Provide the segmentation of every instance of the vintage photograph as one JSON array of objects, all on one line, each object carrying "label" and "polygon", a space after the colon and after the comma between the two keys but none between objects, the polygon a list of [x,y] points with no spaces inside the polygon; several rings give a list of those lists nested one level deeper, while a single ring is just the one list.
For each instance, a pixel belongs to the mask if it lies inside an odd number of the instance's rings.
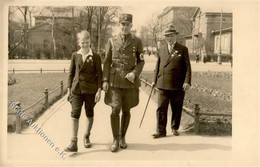
[{"label": "vintage photograph", "polygon": [[[6,80],[6,108],[1,114],[6,118],[3,122],[5,149],[5,165],[56,165],[123,166],[145,166],[149,164],[153,166],[199,165],[203,166],[214,165],[232,165],[237,148],[237,118],[235,114],[237,103],[234,103],[234,90],[237,91],[236,82],[236,50],[237,28],[234,19],[238,11],[234,2],[225,4],[209,3],[177,3],[167,2],[163,3],[140,1],[140,4],[114,3],[74,3],[51,3],[31,4],[11,3],[5,5],[6,37],[6,67],[5,72]],[[256,149],[248,164],[254,165],[259,164],[258,153]]]}]

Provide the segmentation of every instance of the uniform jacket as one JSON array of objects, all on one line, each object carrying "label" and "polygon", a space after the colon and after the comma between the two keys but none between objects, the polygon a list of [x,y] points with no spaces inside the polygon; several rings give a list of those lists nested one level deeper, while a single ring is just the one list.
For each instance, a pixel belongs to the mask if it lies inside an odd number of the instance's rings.
[{"label": "uniform jacket", "polygon": [[191,84],[191,67],[187,47],[184,46],[176,42],[173,49],[173,53],[171,54],[169,53],[167,44],[164,40],[164,42],[162,42],[158,51],[158,58],[155,70],[155,75],[154,82],[156,83],[156,87],[161,89],[172,90],[181,90],[183,86],[184,82],[185,83]]},{"label": "uniform jacket", "polygon": [[[140,81],[139,76],[143,68],[144,64],[143,53],[143,49],[142,44],[140,39],[131,34],[130,34],[125,43],[124,44],[121,37],[121,33],[117,37],[109,39],[106,48],[106,56],[105,54],[104,64],[103,81],[108,81],[110,85],[110,86],[120,88],[132,88],[139,87],[140,85]],[[125,78],[125,77],[129,72],[133,72],[135,75],[135,79],[134,83],[132,83]]]},{"label": "uniform jacket", "polygon": [[82,55],[76,52],[74,52],[71,58],[71,62],[69,72],[68,84],[68,88],[71,88],[72,93],[75,94],[81,94],[79,93],[86,94],[92,94],[96,93],[98,88],[101,88],[102,78],[101,60],[100,56],[94,53],[93,52],[93,56],[92,60],[94,61],[87,61],[87,60],[83,63]]}]

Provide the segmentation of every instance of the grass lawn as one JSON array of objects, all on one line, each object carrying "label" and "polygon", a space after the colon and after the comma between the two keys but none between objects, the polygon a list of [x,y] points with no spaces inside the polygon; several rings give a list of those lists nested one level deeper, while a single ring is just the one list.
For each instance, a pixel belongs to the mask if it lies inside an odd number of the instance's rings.
[{"label": "grass lawn", "polygon": [[[184,106],[189,107],[187,108],[193,109],[196,103],[200,105],[201,112],[222,113],[228,113],[232,112],[232,101],[214,97],[214,96],[205,92],[200,92],[195,89],[189,89],[185,95]],[[223,92],[228,94],[232,94],[232,77],[219,77],[207,75],[202,75],[198,72],[194,72],[192,76],[192,84],[194,84]],[[200,134],[213,135],[231,135],[232,131],[232,119],[225,117],[215,117],[209,116],[207,121],[201,120],[202,121],[200,129]],[[193,123],[194,119],[187,115],[183,115],[182,122],[183,126],[189,126]],[[153,79],[153,72],[143,72],[141,77],[151,83]],[[193,132],[192,128],[189,132]],[[220,119],[220,121],[214,121]]]},{"label": "grass lawn", "polygon": [[[195,104],[198,103],[202,109],[206,110],[222,112],[231,112],[232,110],[232,102],[230,101],[223,100],[219,98],[216,98],[204,92],[199,92],[193,89],[191,89],[186,92],[185,96],[185,100],[188,100],[191,104]],[[206,76],[198,75],[194,74],[196,75],[192,75],[192,84],[194,84],[221,91],[227,93],[232,93],[232,80],[231,78],[219,77],[218,78],[211,76]],[[152,82],[154,73],[152,72],[143,72],[141,76],[141,78],[146,79],[150,83]]]},{"label": "grass lawn", "polygon": [[[41,74],[8,74],[11,75],[13,79],[14,78],[16,79],[16,83],[8,86],[8,105],[13,101],[17,102],[18,100],[21,104],[21,106],[22,110],[26,108],[31,105],[45,95],[44,92],[45,88],[47,88],[49,92],[60,86],[60,81],[63,80],[64,84],[64,89],[68,88],[67,87],[67,82],[68,74],[64,73],[43,73]],[[39,106],[34,107],[34,110],[32,109],[25,112],[27,116],[34,118],[35,115],[40,114],[34,112],[38,112],[39,108],[42,108],[43,103],[44,105],[44,100],[40,102]],[[8,116],[8,124],[10,127],[8,126],[8,131],[14,131],[13,127],[15,124],[15,116]],[[60,95],[60,90],[58,90],[53,93],[49,95],[49,97],[50,101]],[[14,112],[12,108],[8,106],[8,112]]]},{"label": "grass lawn", "polygon": [[202,85],[209,88],[222,91],[227,93],[232,94],[232,79],[230,78],[221,77],[203,76],[199,76],[195,74],[200,72],[194,72],[195,76],[194,74],[192,78],[192,83],[195,83],[199,85]]}]

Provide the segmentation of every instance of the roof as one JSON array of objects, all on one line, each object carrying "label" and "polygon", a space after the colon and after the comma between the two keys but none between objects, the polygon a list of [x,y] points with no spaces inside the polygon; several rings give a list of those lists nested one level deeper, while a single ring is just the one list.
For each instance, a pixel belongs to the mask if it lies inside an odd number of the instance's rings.
[{"label": "roof", "polygon": [[165,8],[164,8],[162,13],[158,15],[158,19],[159,18],[163,16],[173,10],[179,10],[184,8],[188,9],[189,8],[197,8],[194,6],[169,6]]},{"label": "roof", "polygon": [[[232,32],[232,27],[227,27],[229,28],[222,29],[222,32]],[[220,32],[219,28],[218,30],[214,30],[213,29],[212,34],[219,34]]]},{"label": "roof", "polygon": [[206,6],[202,7],[197,7],[193,14],[192,18],[196,17],[196,16],[200,11],[205,14],[207,15],[208,14],[220,14],[222,10],[223,15],[224,14],[232,14],[232,8],[228,7],[216,8],[211,6],[207,7],[209,6],[205,7]]},{"label": "roof", "polygon": [[[40,27],[47,25],[51,26],[52,25],[47,22],[44,23],[42,23],[38,25],[34,26],[28,29],[31,30],[29,31],[34,30]],[[69,32],[63,28],[59,27],[54,25],[54,27],[64,32],[65,33],[69,33],[67,34],[71,33]]]}]

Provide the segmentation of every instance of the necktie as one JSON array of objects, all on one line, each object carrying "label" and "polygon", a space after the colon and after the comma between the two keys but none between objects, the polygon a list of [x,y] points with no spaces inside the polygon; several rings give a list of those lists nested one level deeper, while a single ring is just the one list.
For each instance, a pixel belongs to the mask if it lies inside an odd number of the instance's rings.
[{"label": "necktie", "polygon": [[173,45],[170,45],[169,49],[169,53],[172,54],[173,52]]},{"label": "necktie", "polygon": [[123,43],[125,43],[127,38],[127,36],[125,35],[123,35]]}]

